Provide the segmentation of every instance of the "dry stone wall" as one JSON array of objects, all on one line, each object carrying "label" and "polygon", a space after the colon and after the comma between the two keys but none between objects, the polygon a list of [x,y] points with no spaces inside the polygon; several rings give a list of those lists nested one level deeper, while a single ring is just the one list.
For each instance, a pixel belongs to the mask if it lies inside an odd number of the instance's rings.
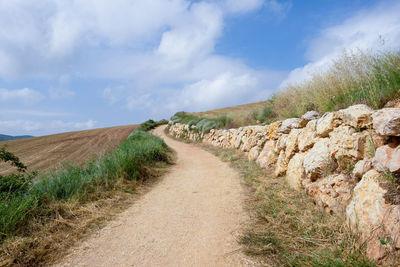
[{"label": "dry stone wall", "polygon": [[255,161],[263,168],[273,168],[275,176],[284,176],[290,186],[297,190],[305,190],[313,199],[318,206],[328,212],[346,216],[349,226],[360,232],[367,243],[367,253],[372,259],[383,260],[388,252],[400,251],[400,201],[388,201],[388,199],[400,199],[400,197],[387,197],[391,194],[398,194],[389,187],[394,186],[384,179],[400,172],[400,108],[386,108],[376,111],[365,105],[355,105],[345,109],[321,115],[314,111],[308,112],[301,117],[275,122],[266,126],[249,126],[236,129],[214,129],[205,134],[196,131],[195,126],[191,126],[170,122],[169,131],[174,136],[207,143],[217,147],[237,149],[247,154],[249,160]]}]

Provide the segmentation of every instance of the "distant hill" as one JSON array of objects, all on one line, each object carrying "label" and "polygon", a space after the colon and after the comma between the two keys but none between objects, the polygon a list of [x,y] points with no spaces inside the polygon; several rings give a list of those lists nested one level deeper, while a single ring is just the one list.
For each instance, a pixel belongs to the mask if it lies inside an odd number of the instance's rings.
[{"label": "distant hill", "polygon": [[29,138],[34,137],[29,135],[17,136],[13,136],[0,134],[0,141],[15,140]]},{"label": "distant hill", "polygon": [[253,124],[255,124],[255,117],[261,112],[268,102],[268,101],[263,101],[252,103],[242,105],[234,106],[218,109],[201,112],[197,112],[189,113],[196,116],[208,118],[216,118],[225,115],[233,119],[233,125],[231,126],[238,127]]}]

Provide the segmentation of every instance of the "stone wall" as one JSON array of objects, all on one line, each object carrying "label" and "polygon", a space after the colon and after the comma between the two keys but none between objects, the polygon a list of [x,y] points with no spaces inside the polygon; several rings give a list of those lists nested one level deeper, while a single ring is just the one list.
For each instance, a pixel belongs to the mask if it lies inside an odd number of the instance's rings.
[{"label": "stone wall", "polygon": [[400,198],[393,184],[386,182],[385,177],[391,177],[391,173],[400,174],[400,108],[389,108],[375,111],[365,105],[356,105],[336,112],[327,113],[321,116],[315,111],[308,112],[300,118],[294,118],[272,123],[266,126],[249,126],[236,129],[213,129],[208,134],[198,133],[194,126],[170,123],[169,128],[170,134],[178,137],[206,143],[224,148],[235,148],[247,154],[249,160],[256,161],[262,168],[273,168],[275,176],[284,176],[289,186],[297,190],[304,190],[312,197],[316,204],[327,212],[345,216],[350,227],[360,232],[367,243],[367,254],[373,259],[382,261],[389,251],[396,251],[400,249]]}]

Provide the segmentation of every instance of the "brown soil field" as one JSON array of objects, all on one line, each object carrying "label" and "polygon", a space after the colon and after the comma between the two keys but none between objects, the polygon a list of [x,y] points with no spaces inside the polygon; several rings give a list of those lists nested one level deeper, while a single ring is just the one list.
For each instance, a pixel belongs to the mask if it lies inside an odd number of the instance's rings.
[{"label": "brown soil field", "polygon": [[[117,146],[122,141],[126,139],[129,135],[139,125],[129,125],[127,126],[121,126],[80,131],[63,133],[52,135],[17,140],[0,142],[0,146],[6,145],[7,150],[15,154],[27,166],[29,171],[37,171],[41,172],[56,168],[63,162],[81,164],[88,160],[92,160],[97,158],[101,155]],[[0,163],[0,175],[8,174],[16,169],[8,164]]]}]

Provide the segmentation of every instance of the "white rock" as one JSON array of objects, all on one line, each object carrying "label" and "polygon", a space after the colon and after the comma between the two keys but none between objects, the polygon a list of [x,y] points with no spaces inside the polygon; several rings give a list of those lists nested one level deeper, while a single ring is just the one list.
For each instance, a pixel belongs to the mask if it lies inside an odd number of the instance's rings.
[{"label": "white rock", "polygon": [[289,186],[297,190],[301,189],[301,182],[305,177],[305,171],[303,165],[303,163],[305,155],[301,153],[296,153],[293,157],[289,162],[287,169],[286,177],[287,183],[288,181]]},{"label": "white rock", "polygon": [[373,126],[376,132],[381,135],[386,136],[400,136],[400,108],[385,108],[375,112],[372,116],[373,120]]},{"label": "white rock", "polygon": [[373,109],[363,104],[358,104],[360,105],[355,105],[351,106],[346,109],[339,110],[337,113],[338,118],[342,120],[344,124],[357,128],[366,128],[370,126],[372,122],[372,120],[371,116],[373,112]]},{"label": "white rock", "polygon": [[314,145],[312,149],[308,151],[304,159],[304,163],[303,163],[307,177],[313,181],[317,180],[322,174],[325,169],[329,168],[330,160],[331,160],[329,150],[329,138],[325,138],[320,140]]}]

